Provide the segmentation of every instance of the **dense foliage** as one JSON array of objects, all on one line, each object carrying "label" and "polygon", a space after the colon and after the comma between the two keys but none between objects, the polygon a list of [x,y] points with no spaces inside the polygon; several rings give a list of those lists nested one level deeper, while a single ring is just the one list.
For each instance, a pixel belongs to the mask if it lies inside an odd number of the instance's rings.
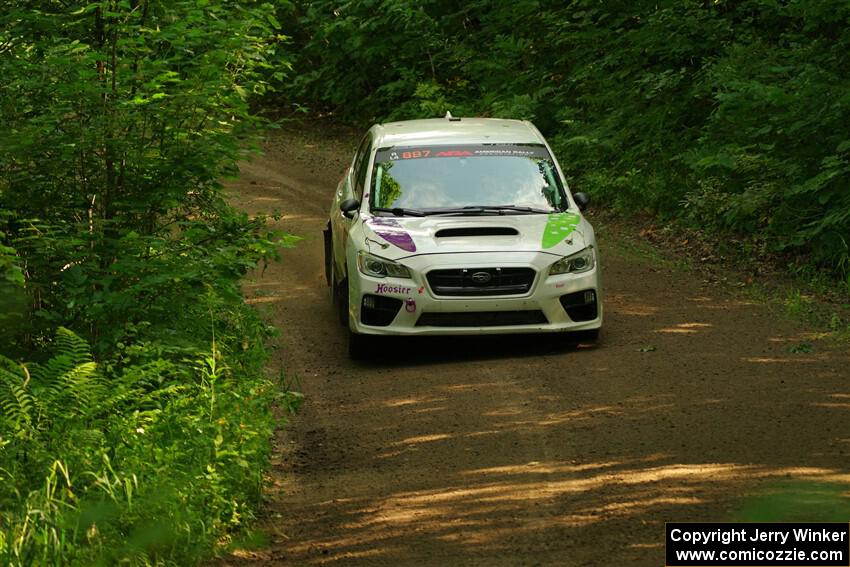
[{"label": "dense foliage", "polygon": [[[183,360],[174,360],[161,344],[141,343],[121,350],[122,365],[93,362],[86,342],[66,329],[59,328],[52,357],[41,363],[18,364],[0,355],[0,431],[4,432],[0,442],[0,495],[4,520],[0,530],[0,561],[4,565],[41,565],[192,564],[208,553],[219,538],[243,524],[260,502],[262,468],[268,457],[269,439],[274,423],[269,407],[274,394],[273,384],[260,378],[262,358],[240,368],[221,366],[232,358],[214,348],[204,356],[186,349]],[[249,317],[242,326],[233,326],[225,343],[262,340],[261,336],[250,336],[260,328]]]},{"label": "dense foliage", "polygon": [[[269,103],[326,111],[357,121],[462,114],[532,119],[549,137],[575,186],[626,212],[643,211],[742,236],[750,251],[782,252],[806,269],[820,269],[850,281],[850,47],[850,5],[844,0],[562,1],[332,0],[262,2],[258,0],[5,0],[0,15],[0,480],[0,563],[12,565],[193,564],[249,517],[256,504],[273,421],[268,409],[275,390],[262,372],[270,330],[244,304],[239,292],[240,277],[290,240],[228,206],[220,181],[252,147],[252,136],[262,125],[249,110],[259,96]],[[281,20],[294,32],[288,44],[278,32]]]},{"label": "dense foliage", "polygon": [[850,107],[850,4],[842,0],[787,0],[637,1],[471,0],[467,2],[366,0],[355,2],[318,0],[287,3],[281,14],[299,22],[291,54],[295,61],[288,93],[302,104],[360,121],[435,116],[446,112],[532,119],[551,140],[574,185],[593,194],[598,202],[628,212],[643,211],[681,220],[722,233],[737,233],[753,252],[781,252],[801,266],[813,267],[850,279]]},{"label": "dense foliage", "polygon": [[255,509],[273,421],[268,407],[275,390],[261,372],[270,330],[243,304],[238,280],[248,270],[271,257],[287,237],[267,231],[264,220],[237,213],[227,204],[220,180],[235,169],[259,124],[249,111],[250,96],[265,91],[263,76],[275,76],[266,60],[280,40],[271,5],[220,0],[7,0],[0,11],[0,318],[0,562],[5,565],[193,564]]}]

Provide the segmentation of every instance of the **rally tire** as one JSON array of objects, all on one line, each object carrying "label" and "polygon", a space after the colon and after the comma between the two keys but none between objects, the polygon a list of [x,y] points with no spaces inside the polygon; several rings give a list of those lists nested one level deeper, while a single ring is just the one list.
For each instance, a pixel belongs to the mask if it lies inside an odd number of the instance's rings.
[{"label": "rally tire", "polygon": [[331,228],[329,222],[323,232],[324,256],[324,263],[325,277],[327,285],[331,287],[333,293],[333,249]]},{"label": "rally tire", "polygon": [[340,325],[345,328],[349,328],[349,299],[348,280],[344,279],[341,283],[333,285],[333,302],[336,309]]},{"label": "rally tire", "polygon": [[374,351],[374,337],[355,333],[349,331],[348,344],[348,355],[351,360],[358,361],[368,360]]},{"label": "rally tire", "polygon": [[598,344],[601,332],[601,328],[596,329],[592,329],[580,331],[576,331],[569,333],[569,339],[571,343]]}]

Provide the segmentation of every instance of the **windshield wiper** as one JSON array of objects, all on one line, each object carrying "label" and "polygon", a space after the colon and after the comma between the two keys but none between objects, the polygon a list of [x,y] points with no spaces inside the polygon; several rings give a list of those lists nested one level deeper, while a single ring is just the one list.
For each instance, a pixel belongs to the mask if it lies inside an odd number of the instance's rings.
[{"label": "windshield wiper", "polygon": [[554,211],[525,206],[509,205],[498,205],[496,206],[486,206],[480,207],[485,210],[506,211],[511,211],[542,214],[547,214]]},{"label": "windshield wiper", "polygon": [[394,207],[396,208],[382,208],[378,207],[370,209],[373,212],[381,212],[390,213],[396,216],[412,216],[416,217],[433,216],[452,216],[475,215],[501,215],[513,213],[536,214],[548,214],[557,211],[545,210],[527,206],[507,205],[469,205],[471,206],[427,209],[426,210]]},{"label": "windshield wiper", "polygon": [[426,215],[490,215],[494,214],[499,215],[514,213],[539,214],[547,214],[553,212],[547,210],[524,206],[508,205],[488,205],[476,206],[474,205],[455,208],[431,209],[422,212]]},{"label": "windshield wiper", "polygon": [[387,212],[391,213],[395,216],[411,216],[420,217],[424,216],[429,213],[416,209],[412,209],[402,208],[397,207],[395,208],[372,208],[371,211],[374,212]]}]

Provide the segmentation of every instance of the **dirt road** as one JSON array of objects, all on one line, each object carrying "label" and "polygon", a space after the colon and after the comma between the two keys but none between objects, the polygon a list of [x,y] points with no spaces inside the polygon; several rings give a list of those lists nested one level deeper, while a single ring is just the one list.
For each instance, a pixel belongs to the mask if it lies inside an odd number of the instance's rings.
[{"label": "dirt road", "polygon": [[[305,238],[246,288],[246,295],[283,331],[276,361],[307,396],[302,410],[278,437],[263,525],[271,539],[265,549],[236,552],[220,565],[664,565],[664,521],[723,521],[739,519],[752,507],[751,497],[792,478],[846,483],[850,469],[850,389],[847,352],[816,343],[813,352],[792,352],[806,337],[804,330],[753,305],[704,286],[697,277],[624,253],[601,231],[607,324],[600,347],[569,348],[557,337],[408,341],[385,343],[386,359],[362,364],[347,360],[345,332],[334,319],[323,277],[321,231],[332,191],[353,150],[345,140],[291,133],[275,135],[264,156],[244,166],[234,189],[248,211],[283,211],[282,227]],[[785,518],[807,514],[793,506]]]}]

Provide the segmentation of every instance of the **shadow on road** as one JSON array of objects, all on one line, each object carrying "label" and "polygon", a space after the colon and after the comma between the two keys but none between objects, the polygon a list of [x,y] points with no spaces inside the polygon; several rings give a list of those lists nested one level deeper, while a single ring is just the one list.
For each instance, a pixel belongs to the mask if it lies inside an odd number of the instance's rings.
[{"label": "shadow on road", "polygon": [[439,337],[434,336],[418,337],[374,337],[373,351],[358,366],[368,367],[373,366],[379,367],[437,365],[462,361],[493,361],[512,358],[534,358],[550,355],[566,355],[597,348],[597,344],[580,341],[563,334],[525,334],[519,335],[471,336]]}]

